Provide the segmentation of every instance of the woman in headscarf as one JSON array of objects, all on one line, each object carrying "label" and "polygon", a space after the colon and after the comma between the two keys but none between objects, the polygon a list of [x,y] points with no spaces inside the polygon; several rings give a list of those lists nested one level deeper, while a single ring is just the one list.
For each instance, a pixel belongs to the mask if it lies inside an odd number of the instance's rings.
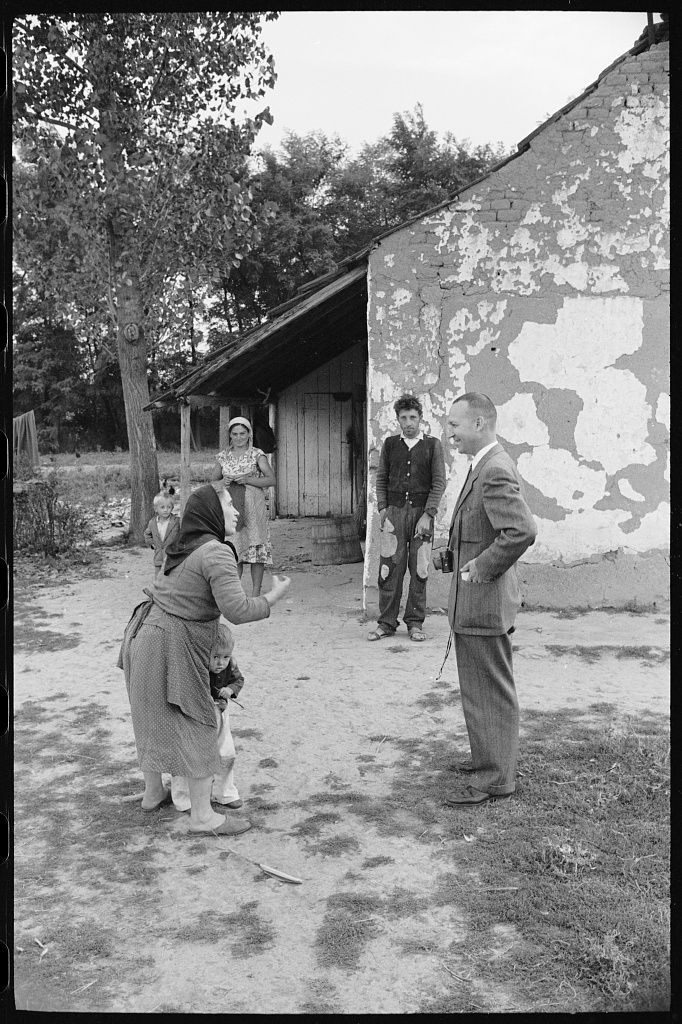
[{"label": "woman in headscarf", "polygon": [[124,634],[118,666],[124,669],[139,763],[146,783],[141,808],[149,812],[171,802],[170,790],[164,789],[161,772],[188,777],[191,803],[190,832],[233,836],[249,829],[250,822],[233,816],[230,821],[213,811],[210,801],[212,776],[220,768],[217,722],[209,685],[209,660],[221,613],[231,623],[244,623],[269,617],[271,608],[289,588],[289,578],[273,576],[273,587],[266,595],[248,599],[241,587],[232,540],[239,516],[224,486],[208,484],[197,489],[187,501],[178,538],[168,547],[163,569],[149,592],[151,599],[136,608]]},{"label": "woman in headscarf", "polygon": [[238,570],[241,577],[244,564],[250,564],[253,597],[260,595],[265,567],[273,565],[268,512],[265,501],[265,489],[275,485],[274,474],[266,456],[261,449],[253,446],[253,433],[251,424],[247,418],[236,416],[228,422],[228,448],[218,453],[212,475],[213,479],[222,479],[229,490],[240,512],[240,520],[234,542],[238,557]]}]

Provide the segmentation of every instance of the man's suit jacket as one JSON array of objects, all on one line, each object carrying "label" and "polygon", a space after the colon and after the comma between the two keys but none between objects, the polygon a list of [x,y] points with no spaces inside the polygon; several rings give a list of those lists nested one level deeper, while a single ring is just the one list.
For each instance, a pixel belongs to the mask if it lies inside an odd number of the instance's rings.
[{"label": "man's suit jacket", "polygon": [[[481,460],[469,476],[458,498],[452,518],[448,546],[453,552],[454,569],[449,598],[449,620],[454,632],[475,635],[498,635],[509,632],[521,601],[516,573],[515,562],[535,540],[537,529],[529,508],[523,496],[521,482],[514,463],[501,445],[497,444]],[[475,557],[478,572],[486,582],[474,583],[461,580],[460,568]]]}]

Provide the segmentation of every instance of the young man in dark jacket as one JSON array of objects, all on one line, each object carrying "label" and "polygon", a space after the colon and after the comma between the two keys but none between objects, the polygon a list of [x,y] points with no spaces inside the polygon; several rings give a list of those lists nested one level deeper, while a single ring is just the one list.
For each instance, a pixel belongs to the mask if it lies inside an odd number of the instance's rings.
[{"label": "young man in dark jacket", "polygon": [[424,434],[421,428],[422,405],[414,395],[404,394],[393,404],[402,433],[386,438],[382,447],[376,482],[376,492],[381,521],[380,561],[378,582],[379,594],[379,616],[376,628],[367,635],[373,641],[392,635],[396,632],[405,571],[409,567],[410,581],[404,619],[411,641],[422,641],[427,638],[422,628],[426,610],[426,585],[433,538],[433,522],[446,485],[444,454],[440,441]]}]

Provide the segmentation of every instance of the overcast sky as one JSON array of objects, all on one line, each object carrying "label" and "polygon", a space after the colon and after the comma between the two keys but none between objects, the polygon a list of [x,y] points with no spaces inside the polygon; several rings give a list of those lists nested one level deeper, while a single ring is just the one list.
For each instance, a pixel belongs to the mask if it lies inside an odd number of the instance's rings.
[{"label": "overcast sky", "polygon": [[646,12],[495,11],[289,11],[264,26],[263,39],[275,58],[278,81],[267,99],[276,123],[263,127],[255,145],[277,147],[286,128],[302,134],[315,129],[340,136],[356,151],[365,141],[372,142],[390,131],[393,113],[411,110],[421,101],[427,124],[441,135],[448,131],[475,144],[502,142],[508,150],[597,78],[600,72],[631,47],[647,23]]}]

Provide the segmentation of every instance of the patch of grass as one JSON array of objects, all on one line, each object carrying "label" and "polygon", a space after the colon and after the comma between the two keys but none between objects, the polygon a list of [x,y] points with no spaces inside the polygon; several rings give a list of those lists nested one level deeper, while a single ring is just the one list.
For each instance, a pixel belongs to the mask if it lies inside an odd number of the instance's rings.
[{"label": "patch of grass", "polygon": [[431,711],[439,712],[451,702],[442,695],[431,691],[417,698],[414,703],[418,706]]},{"label": "patch of grass", "polygon": [[253,955],[264,952],[275,945],[276,933],[270,924],[257,913],[258,902],[251,901],[241,905],[239,911],[226,917],[232,919],[232,932],[235,936],[235,943],[230,947],[233,958],[246,959]]},{"label": "patch of grass", "polygon": [[438,945],[435,940],[425,937],[416,939],[412,938],[401,940],[399,944],[400,948],[400,953],[402,956],[425,955],[434,956],[438,951]]},{"label": "patch of grass", "polygon": [[299,1008],[299,1013],[314,1014],[330,1014],[340,1012],[340,1002],[336,988],[325,978],[317,979],[307,981],[308,995],[305,1001]]},{"label": "patch of grass", "polygon": [[305,807],[309,805],[329,804],[334,805],[344,805],[349,804],[357,806],[370,802],[370,797],[366,794],[351,790],[343,793],[335,793],[321,792],[312,794],[303,801],[298,802],[298,806]]},{"label": "patch of grass", "polygon": [[379,924],[372,914],[380,903],[370,898],[352,894],[336,894],[329,897],[327,901],[328,909],[318,929],[314,943],[316,958],[319,966],[326,968],[334,967],[353,972],[359,968],[361,956],[366,946],[379,932]]},{"label": "patch of grass", "polygon": [[664,663],[670,659],[670,651],[651,646],[641,646],[622,646],[617,650],[616,655],[617,659],[629,658],[640,659],[648,663],[660,664]]},{"label": "patch of grass", "polygon": [[241,904],[237,911],[227,914],[211,910],[204,910],[192,921],[184,922],[167,933],[177,941],[214,944],[229,948],[233,958],[244,959],[272,948],[276,937],[275,929],[257,913],[258,904],[255,900]]},{"label": "patch of grass", "polygon": [[231,730],[234,736],[245,739],[248,738],[253,738],[257,740],[262,740],[262,734],[259,730],[251,728],[242,728],[231,726]]},{"label": "patch of grass", "polygon": [[339,857],[347,853],[356,851],[360,849],[360,844],[357,838],[351,835],[335,835],[315,843],[310,843],[308,847],[309,853],[325,856]]},{"label": "patch of grass", "polygon": [[54,944],[56,951],[73,963],[95,957],[109,958],[114,951],[115,944],[111,930],[104,928],[100,925],[88,920],[81,920],[76,926],[67,919],[48,928],[41,940],[46,947]]},{"label": "patch of grass", "polygon": [[269,802],[259,797],[249,800],[249,806],[251,809],[265,812],[275,812],[279,810],[282,805],[276,802]]},{"label": "patch of grass", "polygon": [[303,837],[315,837],[319,836],[323,828],[327,825],[338,823],[341,819],[341,815],[333,812],[316,812],[316,813],[293,826],[291,832],[294,836]]},{"label": "patch of grass", "polygon": [[[435,897],[436,904],[464,906],[469,927],[465,952],[477,981],[476,1003],[486,1003],[481,991],[489,984],[504,984],[512,994],[516,1010],[549,1006],[566,1011],[651,1011],[669,1008],[669,736],[666,723],[658,716],[613,721],[610,714],[602,724],[567,711],[527,716],[523,745],[532,780],[519,786],[515,799],[505,805],[484,805],[470,827],[474,840],[457,846],[459,870],[439,877]],[[499,925],[513,929],[512,955],[490,957]],[[446,839],[458,826],[445,824],[440,829]]]},{"label": "patch of grass", "polygon": [[384,855],[377,855],[377,856],[366,858],[363,862],[361,866],[364,869],[369,869],[385,865],[394,863],[394,858]]},{"label": "patch of grass", "polygon": [[63,633],[37,627],[31,624],[15,623],[14,632],[14,647],[19,650],[42,651],[57,651],[75,648],[80,645],[83,636],[79,633]]},{"label": "patch of grass", "polygon": [[547,644],[544,649],[554,657],[575,656],[590,664],[597,662],[604,655],[614,655],[619,659],[640,659],[646,664],[661,664],[669,660],[670,656],[668,651],[652,646],[594,645],[587,646],[579,645],[571,645]]}]

